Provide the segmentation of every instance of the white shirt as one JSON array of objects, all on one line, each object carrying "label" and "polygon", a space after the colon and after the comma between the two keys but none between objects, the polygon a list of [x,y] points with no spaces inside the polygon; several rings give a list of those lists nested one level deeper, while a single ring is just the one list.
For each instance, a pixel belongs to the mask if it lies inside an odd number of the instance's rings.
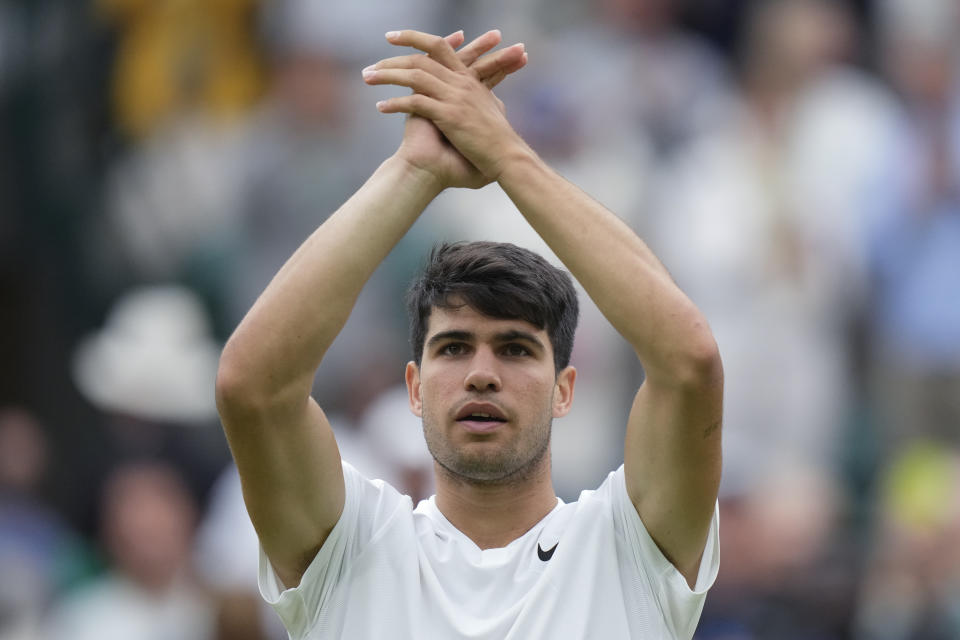
[{"label": "white shirt", "polygon": [[684,577],[662,554],[646,530],[627,495],[623,467],[611,473],[596,491],[584,491],[577,502],[566,504],[559,500],[556,508],[523,535],[502,548],[482,550],[441,515],[433,498],[421,502],[414,511],[411,500],[383,481],[369,481],[344,462],[346,498],[342,516],[295,588],[285,590],[261,548],[259,583],[263,597],[277,611],[293,640],[348,639],[430,640],[434,639],[517,640],[554,639],[691,639],[707,592],[718,572],[718,518],[716,510],[694,589],[690,589]]}]

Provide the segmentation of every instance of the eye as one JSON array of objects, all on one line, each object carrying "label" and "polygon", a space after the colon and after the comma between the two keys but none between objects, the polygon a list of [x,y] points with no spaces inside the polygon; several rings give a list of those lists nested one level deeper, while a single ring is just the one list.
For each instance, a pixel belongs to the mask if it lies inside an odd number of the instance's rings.
[{"label": "eye", "polygon": [[513,357],[521,357],[530,355],[530,351],[523,345],[518,343],[510,343],[505,346],[503,350],[506,355]]},{"label": "eye", "polygon": [[465,351],[465,345],[462,343],[455,343],[449,343],[443,346],[440,351],[441,355],[454,356],[462,355]]}]

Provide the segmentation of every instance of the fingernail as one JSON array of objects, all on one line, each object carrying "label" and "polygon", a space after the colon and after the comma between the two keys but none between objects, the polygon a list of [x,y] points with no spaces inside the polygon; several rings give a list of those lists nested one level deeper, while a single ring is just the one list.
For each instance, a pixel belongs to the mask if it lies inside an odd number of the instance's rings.
[{"label": "fingernail", "polygon": [[375,70],[373,65],[367,67],[362,70],[362,78],[367,79],[375,75]]},{"label": "fingernail", "polygon": [[386,101],[378,101],[375,105],[378,111],[383,111],[384,106],[386,105]]},{"label": "fingernail", "polygon": [[388,31],[385,35],[386,39],[391,40],[396,38],[399,37],[400,33],[399,31]]}]

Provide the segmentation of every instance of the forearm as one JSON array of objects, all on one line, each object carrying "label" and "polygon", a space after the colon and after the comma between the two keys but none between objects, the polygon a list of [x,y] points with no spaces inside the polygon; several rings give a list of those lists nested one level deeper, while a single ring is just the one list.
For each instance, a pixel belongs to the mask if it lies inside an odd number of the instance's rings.
[{"label": "forearm", "polygon": [[498,182],[524,216],[574,275],[610,322],[634,348],[645,367],[648,378],[681,379],[700,375],[702,366],[715,358],[716,346],[703,316],[673,281],[668,272],[644,242],[619,218],[581,190],[557,174],[530,150],[518,148],[509,155]]},{"label": "forearm", "polygon": [[413,88],[413,95],[390,99],[380,105],[381,111],[409,113],[432,121],[464,158],[486,178],[497,180],[528,221],[579,280],[607,318],[635,348],[647,371],[648,379],[658,377],[668,383],[692,375],[700,376],[701,363],[711,366],[716,362],[716,346],[701,314],[673,282],[668,273],[642,241],[612,213],[548,168],[520,138],[509,124],[501,104],[490,91],[452,60],[440,38],[406,30],[390,37],[393,44],[413,46],[429,54],[430,61],[423,56],[413,56],[402,63],[383,65],[367,81]]},{"label": "forearm", "polygon": [[345,323],[362,288],[376,268],[412,225],[422,211],[441,189],[433,177],[394,157],[382,164],[364,185],[301,245],[269,284],[228,341],[221,364],[221,376],[227,368],[234,377],[239,377],[245,393],[268,397],[289,391],[301,397],[308,394],[316,370],[324,354]]}]

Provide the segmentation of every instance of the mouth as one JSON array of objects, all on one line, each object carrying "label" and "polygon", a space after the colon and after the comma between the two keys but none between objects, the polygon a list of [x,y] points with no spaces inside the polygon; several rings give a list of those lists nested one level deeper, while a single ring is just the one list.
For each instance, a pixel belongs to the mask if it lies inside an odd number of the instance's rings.
[{"label": "mouth", "polygon": [[456,415],[456,422],[469,431],[476,433],[484,433],[491,432],[507,422],[506,416],[500,408],[488,403],[469,403],[460,409]]}]

